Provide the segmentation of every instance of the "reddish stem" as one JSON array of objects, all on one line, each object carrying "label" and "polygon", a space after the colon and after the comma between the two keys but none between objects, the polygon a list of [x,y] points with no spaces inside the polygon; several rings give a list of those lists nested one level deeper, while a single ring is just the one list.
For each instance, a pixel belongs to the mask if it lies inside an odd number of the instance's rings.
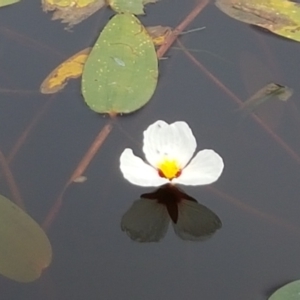
[{"label": "reddish stem", "polygon": [[102,129],[98,134],[86,153],[85,154],[68,180],[48,213],[42,225],[45,230],[49,229],[49,228],[57,215],[59,211],[63,201],[63,196],[65,192],[71,183],[77,178],[83,174],[102,145],[108,136],[112,129],[112,117],[110,120]]},{"label": "reddish stem", "polygon": [[9,186],[13,201],[20,207],[25,210],[25,207],[18,188],[13,175],[8,164],[6,159],[1,151],[0,152],[0,164],[2,168],[3,173]]},{"label": "reddish stem", "polygon": [[[235,102],[241,107],[244,103],[217,78],[202,65],[184,46],[179,40],[177,42],[189,59],[198,67],[221,89]],[[252,113],[250,114],[251,118],[266,132],[289,154],[289,156],[296,160],[296,162],[300,164],[300,158],[297,153],[292,150],[281,138],[262,121],[259,117]]]},{"label": "reddish stem", "polygon": [[227,202],[231,203],[245,211],[258,217],[262,219],[264,219],[271,223],[278,225],[298,234],[300,233],[300,228],[290,223],[286,222],[286,220],[260,211],[254,208],[223,192],[211,186],[210,186],[206,188],[208,190],[213,194],[217,196],[222,199],[226,200]]},{"label": "reddish stem", "polygon": [[12,30],[2,25],[0,25],[0,33],[7,36],[11,39],[15,40],[27,47],[42,52],[48,52],[50,56],[56,55],[56,56],[61,58],[65,58],[66,56],[55,49],[49,46],[23,35]]},{"label": "reddish stem", "polygon": [[168,50],[175,41],[180,33],[191,23],[206,6],[209,2],[209,0],[203,0],[199,2],[199,3],[189,14],[173,31],[167,38],[165,43],[157,50],[157,54],[158,58],[161,58]]},{"label": "reddish stem", "polygon": [[45,113],[49,107],[53,102],[52,99],[49,99],[48,101],[44,103],[40,110],[38,112],[34,117],[18,139],[7,157],[7,162],[9,165],[25,142],[29,134],[35,126]]}]

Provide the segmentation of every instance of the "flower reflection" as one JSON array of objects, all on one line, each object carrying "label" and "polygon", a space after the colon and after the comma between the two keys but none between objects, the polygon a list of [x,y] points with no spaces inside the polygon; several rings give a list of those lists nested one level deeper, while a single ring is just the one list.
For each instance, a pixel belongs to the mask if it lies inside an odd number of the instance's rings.
[{"label": "flower reflection", "polygon": [[135,201],[127,212],[123,216],[121,222],[121,227],[128,235],[132,240],[140,242],[158,242],[164,237],[167,231],[170,220],[171,220],[175,233],[179,237],[184,240],[199,241],[204,240],[212,236],[216,230],[221,228],[222,224],[218,216],[208,208],[198,203],[195,199],[188,195],[178,188],[171,184],[167,184],[159,188],[155,191],[151,193],[142,194],[139,200]]},{"label": "flower reflection", "polygon": [[160,186],[167,183],[190,185],[205,185],[215,182],[221,174],[224,166],[222,158],[214,151],[210,149],[205,149],[198,152],[194,158],[192,158],[196,149],[197,143],[192,131],[186,122],[181,121],[170,124],[160,120],[152,124],[144,131],[143,150],[147,163],[140,158],[134,155],[132,150],[128,148],[123,151],[120,158],[120,168],[124,177],[133,184],[141,186]]}]

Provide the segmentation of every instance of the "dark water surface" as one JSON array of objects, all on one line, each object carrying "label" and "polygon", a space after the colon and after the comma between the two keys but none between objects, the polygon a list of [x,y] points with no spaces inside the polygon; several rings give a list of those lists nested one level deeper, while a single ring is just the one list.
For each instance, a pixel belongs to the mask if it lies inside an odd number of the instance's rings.
[{"label": "dark water surface", "polygon": [[[0,277],[1,299],[41,299],[45,300],[86,299],[129,300],[136,299],[176,299],[235,300],[266,299],[273,290],[287,282],[300,277],[299,255],[300,251],[300,163],[295,160],[258,125],[250,117],[242,118],[235,110],[238,106],[179,50],[173,49],[167,53],[168,59],[160,62],[160,80],[154,96],[147,106],[134,114],[118,118],[118,125],[113,130],[85,173],[88,179],[85,183],[72,185],[66,192],[62,209],[48,233],[53,249],[53,262],[41,278],[32,284],[20,284]],[[47,101],[51,101],[46,111],[32,130],[11,164],[12,170],[29,214],[41,224],[66,181],[108,118],[94,113],[85,105],[80,92],[80,80],[70,82],[62,92],[52,97],[38,93],[39,85],[49,72],[66,58],[92,44],[112,13],[109,9],[97,13],[68,32],[60,22],[50,20],[50,14],[43,13],[39,1],[22,1],[18,4],[0,10],[0,87],[4,89],[34,91],[29,93],[1,93],[0,128],[1,151],[8,156],[17,139]],[[219,180],[210,187],[184,187],[184,191],[215,212],[222,219],[223,226],[212,238],[204,242],[187,242],[179,239],[170,228],[165,238],[159,243],[142,244],[132,241],[120,228],[120,221],[123,214],[142,193],[151,192],[151,188],[136,187],[124,180],[119,169],[119,157],[125,147],[133,148],[135,153],[142,155],[142,132],[158,118],[170,122],[184,120],[191,126],[198,143],[198,150],[210,147],[222,155],[226,167]],[[226,86],[243,100],[266,83],[273,81],[290,86],[295,90],[291,101],[275,109],[271,106],[264,115],[275,132],[300,154],[300,118],[296,110],[299,105],[299,84],[300,44],[283,39],[229,18],[211,4],[192,23],[191,28],[206,26],[205,30],[182,37],[181,41],[189,48],[205,50],[211,52],[194,53],[195,57]],[[147,7],[147,16],[142,18],[143,24],[176,26],[194,7],[194,1],[163,0]],[[0,185],[2,194],[12,198],[9,189],[2,176]]]}]

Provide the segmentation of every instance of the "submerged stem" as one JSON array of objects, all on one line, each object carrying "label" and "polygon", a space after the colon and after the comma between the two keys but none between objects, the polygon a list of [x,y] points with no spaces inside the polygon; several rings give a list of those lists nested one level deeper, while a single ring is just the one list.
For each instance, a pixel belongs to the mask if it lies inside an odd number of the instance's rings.
[{"label": "submerged stem", "polygon": [[167,38],[165,43],[157,50],[157,54],[158,58],[160,58],[164,56],[164,55],[171,46],[175,41],[177,38],[183,31],[198,15],[206,6],[209,2],[209,0],[203,0],[199,2],[199,3],[189,14],[172,32]]},{"label": "submerged stem", "polygon": [[28,125],[19,137],[13,147],[9,153],[7,157],[7,163],[10,164],[13,160],[17,154],[20,149],[23,145],[31,132],[38,123],[42,117],[46,112],[52,103],[52,98],[45,102]]},{"label": "submerged stem", "polygon": [[1,151],[0,152],[0,164],[5,178],[8,184],[12,197],[13,201],[21,208],[25,211],[25,207],[22,199],[17,185],[11,170],[5,157]]},{"label": "submerged stem", "polygon": [[[235,102],[241,107],[244,103],[230,90],[217,78],[202,65],[184,46],[179,40],[177,42],[189,59],[218,86],[221,89]],[[291,158],[293,158],[299,165],[300,163],[300,158],[298,154],[292,149],[271,129],[257,116],[255,114],[251,113],[251,117],[264,131],[270,135],[272,139],[276,141],[288,154]]]},{"label": "submerged stem", "polygon": [[65,192],[74,180],[83,174],[106,139],[111,131],[113,127],[112,120],[113,122],[114,118],[110,118],[109,122],[102,128],[85,154],[64,186],[46,217],[42,225],[42,226],[46,231],[50,227],[58,213],[61,207],[63,200],[63,196]]},{"label": "submerged stem", "polygon": [[232,204],[238,207],[244,211],[269,222],[278,225],[287,229],[297,234],[297,236],[300,232],[300,228],[292,224],[281,218],[261,211],[244,203],[244,202],[240,201],[232,196],[225,193],[213,187],[208,186],[210,187],[205,188],[208,190],[219,198],[223,199]]}]

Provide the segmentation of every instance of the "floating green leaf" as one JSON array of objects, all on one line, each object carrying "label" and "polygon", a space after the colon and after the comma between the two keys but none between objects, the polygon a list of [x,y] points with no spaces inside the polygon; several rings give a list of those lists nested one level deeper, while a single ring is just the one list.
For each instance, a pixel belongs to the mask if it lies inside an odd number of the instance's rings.
[{"label": "floating green leaf", "polygon": [[46,235],[40,227],[34,220],[15,204],[3,196],[0,195],[0,274],[19,282],[30,282],[35,280],[40,277],[41,273],[51,262],[52,252],[50,243]]},{"label": "floating green leaf", "polygon": [[7,6],[18,2],[21,0],[0,0],[0,7]]},{"label": "floating green leaf", "polygon": [[108,23],[101,34],[91,52],[84,67],[82,79],[82,92],[88,106],[93,110],[100,113],[108,113],[112,115],[119,113],[130,113],[144,106],[150,99],[154,92],[157,83],[158,73],[158,62],[154,46],[151,38],[144,27],[137,18],[130,14],[117,14]]},{"label": "floating green leaf", "polygon": [[300,4],[286,0],[216,0],[216,6],[225,13],[235,19],[265,28],[276,34],[280,35],[293,40],[300,41]]},{"label": "floating green leaf", "polygon": [[126,13],[124,12],[131,13],[137,15],[145,14],[144,13],[144,5],[148,3],[154,3],[158,1],[159,0],[129,0],[131,1],[125,0],[108,0],[108,4],[110,5],[112,9],[119,13]]},{"label": "floating green leaf", "polygon": [[300,298],[300,280],[297,280],[287,284],[280,288],[274,293],[273,293],[269,299],[270,300],[299,300]]}]

